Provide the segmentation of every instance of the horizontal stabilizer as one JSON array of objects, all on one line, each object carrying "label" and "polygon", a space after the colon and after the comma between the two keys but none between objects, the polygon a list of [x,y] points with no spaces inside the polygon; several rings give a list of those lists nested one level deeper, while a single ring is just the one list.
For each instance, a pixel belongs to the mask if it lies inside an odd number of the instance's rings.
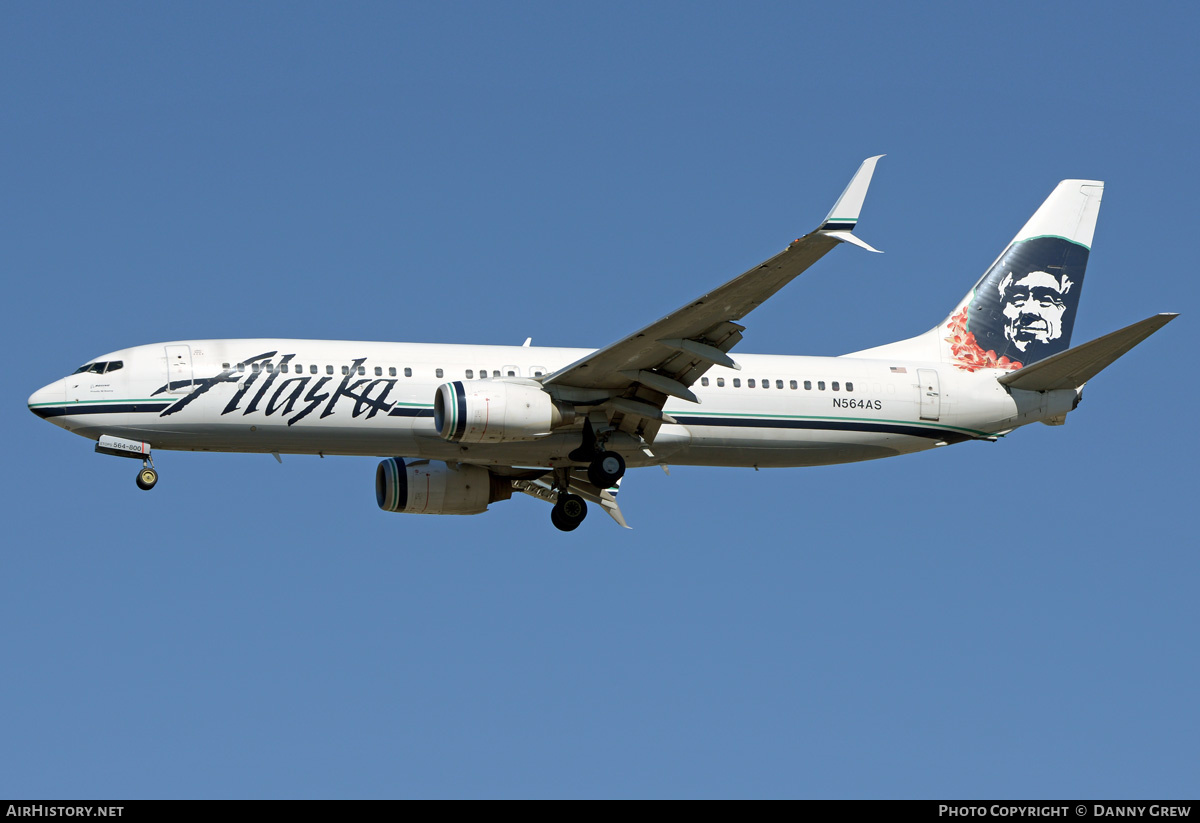
[{"label": "horizontal stabilizer", "polygon": [[1010,388],[1032,391],[1048,391],[1078,388],[1178,315],[1174,313],[1161,313],[1089,342],[1056,354],[998,378],[1000,383]]}]

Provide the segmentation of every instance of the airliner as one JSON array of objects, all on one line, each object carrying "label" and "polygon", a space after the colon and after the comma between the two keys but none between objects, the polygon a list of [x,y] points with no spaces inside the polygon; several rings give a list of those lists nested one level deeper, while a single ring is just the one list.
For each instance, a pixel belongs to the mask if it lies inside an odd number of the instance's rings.
[{"label": "airliner", "polygon": [[377,504],[388,513],[476,515],[519,492],[550,503],[552,525],[567,532],[580,526],[592,503],[627,528],[616,498],[627,466],[801,467],[873,460],[974,440],[993,441],[1028,423],[1061,425],[1079,403],[1085,383],[1177,315],[1164,312],[1073,348],[1070,341],[1103,190],[1102,181],[1062,180],[973,287],[937,326],[915,337],[837,357],[733,354],[745,328],[740,321],[839,244],[877,251],[853,233],[879,156],[866,159],[821,224],[772,258],[602,349],[429,344],[278,339],[225,339],[178,341],[132,347],[98,357],[32,394],[27,403],[34,414],[95,443],[95,452],[142,460],[135,484],[146,491],[159,481],[151,450],[169,450],[340,455],[382,456],[374,477]]}]

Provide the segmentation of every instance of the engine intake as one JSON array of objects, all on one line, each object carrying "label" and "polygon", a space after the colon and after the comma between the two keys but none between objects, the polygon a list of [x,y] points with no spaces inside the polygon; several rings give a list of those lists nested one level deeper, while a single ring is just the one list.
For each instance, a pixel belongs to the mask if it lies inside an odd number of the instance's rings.
[{"label": "engine intake", "polygon": [[508,499],[512,496],[512,480],[494,474],[479,466],[461,464],[453,468],[444,463],[433,463],[423,460],[407,462],[401,458],[391,458],[381,462],[377,468],[376,479],[376,494],[379,507],[385,511],[409,513],[459,515],[477,514],[486,511],[490,503]]},{"label": "engine intake", "polygon": [[535,382],[523,383],[500,380],[477,380],[446,383],[437,388],[434,401],[434,423],[440,435],[451,442],[476,443],[492,443],[533,440],[550,433],[553,428],[571,423],[574,419],[573,408],[558,403]]}]

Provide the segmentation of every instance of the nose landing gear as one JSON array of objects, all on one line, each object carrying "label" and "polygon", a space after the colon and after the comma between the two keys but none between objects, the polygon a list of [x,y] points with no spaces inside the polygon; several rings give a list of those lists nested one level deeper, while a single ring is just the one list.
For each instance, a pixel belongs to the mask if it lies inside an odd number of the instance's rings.
[{"label": "nose landing gear", "polygon": [[147,491],[153,488],[156,484],[158,480],[158,475],[156,470],[150,461],[148,461],[139,472],[136,478],[136,484],[138,488]]},{"label": "nose landing gear", "polygon": [[139,459],[143,460],[143,468],[137,473],[136,482],[139,489],[148,490],[154,487],[158,480],[158,474],[154,467],[151,455],[151,445],[145,442],[129,440],[108,435],[100,435],[94,449],[98,453],[129,458]]}]

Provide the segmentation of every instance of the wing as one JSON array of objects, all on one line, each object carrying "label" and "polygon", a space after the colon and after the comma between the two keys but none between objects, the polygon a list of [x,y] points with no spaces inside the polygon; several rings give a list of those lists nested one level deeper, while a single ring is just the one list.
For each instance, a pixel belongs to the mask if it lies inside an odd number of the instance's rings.
[{"label": "wing", "polygon": [[845,241],[876,252],[852,234],[879,156],[866,159],[819,228],[793,242],[783,252],[640,330],[569,365],[543,379],[545,385],[561,390],[580,389],[609,398],[602,404],[613,428],[640,435],[650,442],[662,422],[674,422],[660,411],[670,395],[699,403],[689,387],[714,364],[739,369],[728,353],[741,339],[745,327],[735,323],[790,282],[837,245]]}]

